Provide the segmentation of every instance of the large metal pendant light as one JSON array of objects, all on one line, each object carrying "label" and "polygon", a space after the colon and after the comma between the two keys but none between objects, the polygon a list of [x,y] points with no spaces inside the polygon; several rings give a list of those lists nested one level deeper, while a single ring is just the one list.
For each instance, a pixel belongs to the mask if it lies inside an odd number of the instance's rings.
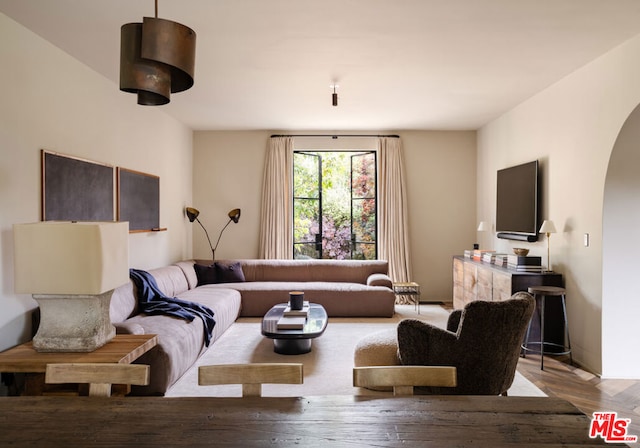
[{"label": "large metal pendant light", "polygon": [[176,22],[158,18],[158,1],[155,0],[155,18],[144,17],[142,23],[129,23],[121,26],[120,90],[137,94],[139,105],[161,105],[169,103],[171,94],[189,89],[194,83],[195,50],[196,34],[192,29]]}]

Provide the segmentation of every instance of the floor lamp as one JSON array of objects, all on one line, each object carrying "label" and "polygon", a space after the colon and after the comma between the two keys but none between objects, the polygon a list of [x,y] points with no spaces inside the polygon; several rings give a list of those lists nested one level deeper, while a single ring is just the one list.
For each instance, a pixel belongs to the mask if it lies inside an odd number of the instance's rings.
[{"label": "floor lamp", "polygon": [[214,262],[215,260],[215,251],[217,248],[222,234],[229,224],[233,221],[234,223],[238,223],[241,213],[241,209],[237,208],[228,212],[229,221],[226,224],[221,230],[216,243],[215,248],[214,246],[213,250]]},{"label": "floor lamp", "polygon": [[226,228],[231,222],[238,223],[241,213],[241,209],[237,208],[230,211],[228,213],[229,220],[226,224],[222,229],[219,234],[215,247],[212,244],[206,229],[198,219],[197,219],[200,213],[197,209],[190,207],[186,207],[185,211],[190,222],[197,221],[203,229],[209,243],[212,254],[212,262],[216,261],[215,260],[215,252],[217,248],[221,238],[222,234]]},{"label": "floor lamp", "polygon": [[212,263],[215,259],[214,250],[206,228],[203,225],[198,218],[200,213],[197,209],[190,207],[186,207],[185,211],[188,218],[192,224],[196,220],[203,229],[207,238],[212,254]]},{"label": "floor lamp", "polygon": [[547,238],[547,271],[552,272],[550,260],[550,237],[551,233],[556,233],[556,229],[553,221],[549,220],[544,220],[542,225],[540,228],[539,232],[545,234]]}]

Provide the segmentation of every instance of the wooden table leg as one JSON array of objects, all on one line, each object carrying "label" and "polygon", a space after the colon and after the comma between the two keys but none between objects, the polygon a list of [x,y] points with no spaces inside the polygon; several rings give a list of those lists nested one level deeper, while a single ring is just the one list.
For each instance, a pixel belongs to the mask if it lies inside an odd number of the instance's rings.
[{"label": "wooden table leg", "polygon": [[41,372],[39,373],[25,373],[25,377],[24,388],[21,395],[32,396],[40,396],[44,393],[45,378],[45,374]]}]

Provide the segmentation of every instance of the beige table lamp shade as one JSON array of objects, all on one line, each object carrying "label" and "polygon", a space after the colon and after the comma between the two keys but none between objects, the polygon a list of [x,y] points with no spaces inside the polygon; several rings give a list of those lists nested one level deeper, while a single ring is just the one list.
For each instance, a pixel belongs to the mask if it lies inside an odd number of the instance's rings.
[{"label": "beige table lamp shade", "polygon": [[37,294],[99,294],[124,284],[129,280],[128,265],[128,222],[63,222],[47,221],[14,225],[15,292]]}]

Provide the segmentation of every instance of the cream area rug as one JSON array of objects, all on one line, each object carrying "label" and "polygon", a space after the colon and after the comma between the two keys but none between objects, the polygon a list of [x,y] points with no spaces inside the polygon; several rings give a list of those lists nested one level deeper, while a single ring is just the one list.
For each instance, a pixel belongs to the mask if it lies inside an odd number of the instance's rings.
[{"label": "cream area rug", "polygon": [[[304,383],[300,385],[263,385],[263,395],[268,396],[354,395],[388,395],[390,392],[378,392],[352,386],[353,355],[356,344],[361,337],[374,332],[395,327],[400,320],[407,318],[421,319],[444,328],[449,313],[439,305],[423,304],[418,315],[413,305],[396,305],[396,315],[392,318],[331,318],[323,335],[313,340],[311,353],[299,355],[280,355],[273,351],[273,340],[262,337],[261,332],[260,318],[240,318],[229,328],[179,381],[167,391],[166,396],[170,397],[183,396],[222,396],[226,397],[241,396],[241,385],[206,386],[198,386],[197,369],[198,365],[274,362],[290,362],[303,363]],[[517,372],[514,382],[508,393],[513,396],[546,396],[543,392]]]}]

